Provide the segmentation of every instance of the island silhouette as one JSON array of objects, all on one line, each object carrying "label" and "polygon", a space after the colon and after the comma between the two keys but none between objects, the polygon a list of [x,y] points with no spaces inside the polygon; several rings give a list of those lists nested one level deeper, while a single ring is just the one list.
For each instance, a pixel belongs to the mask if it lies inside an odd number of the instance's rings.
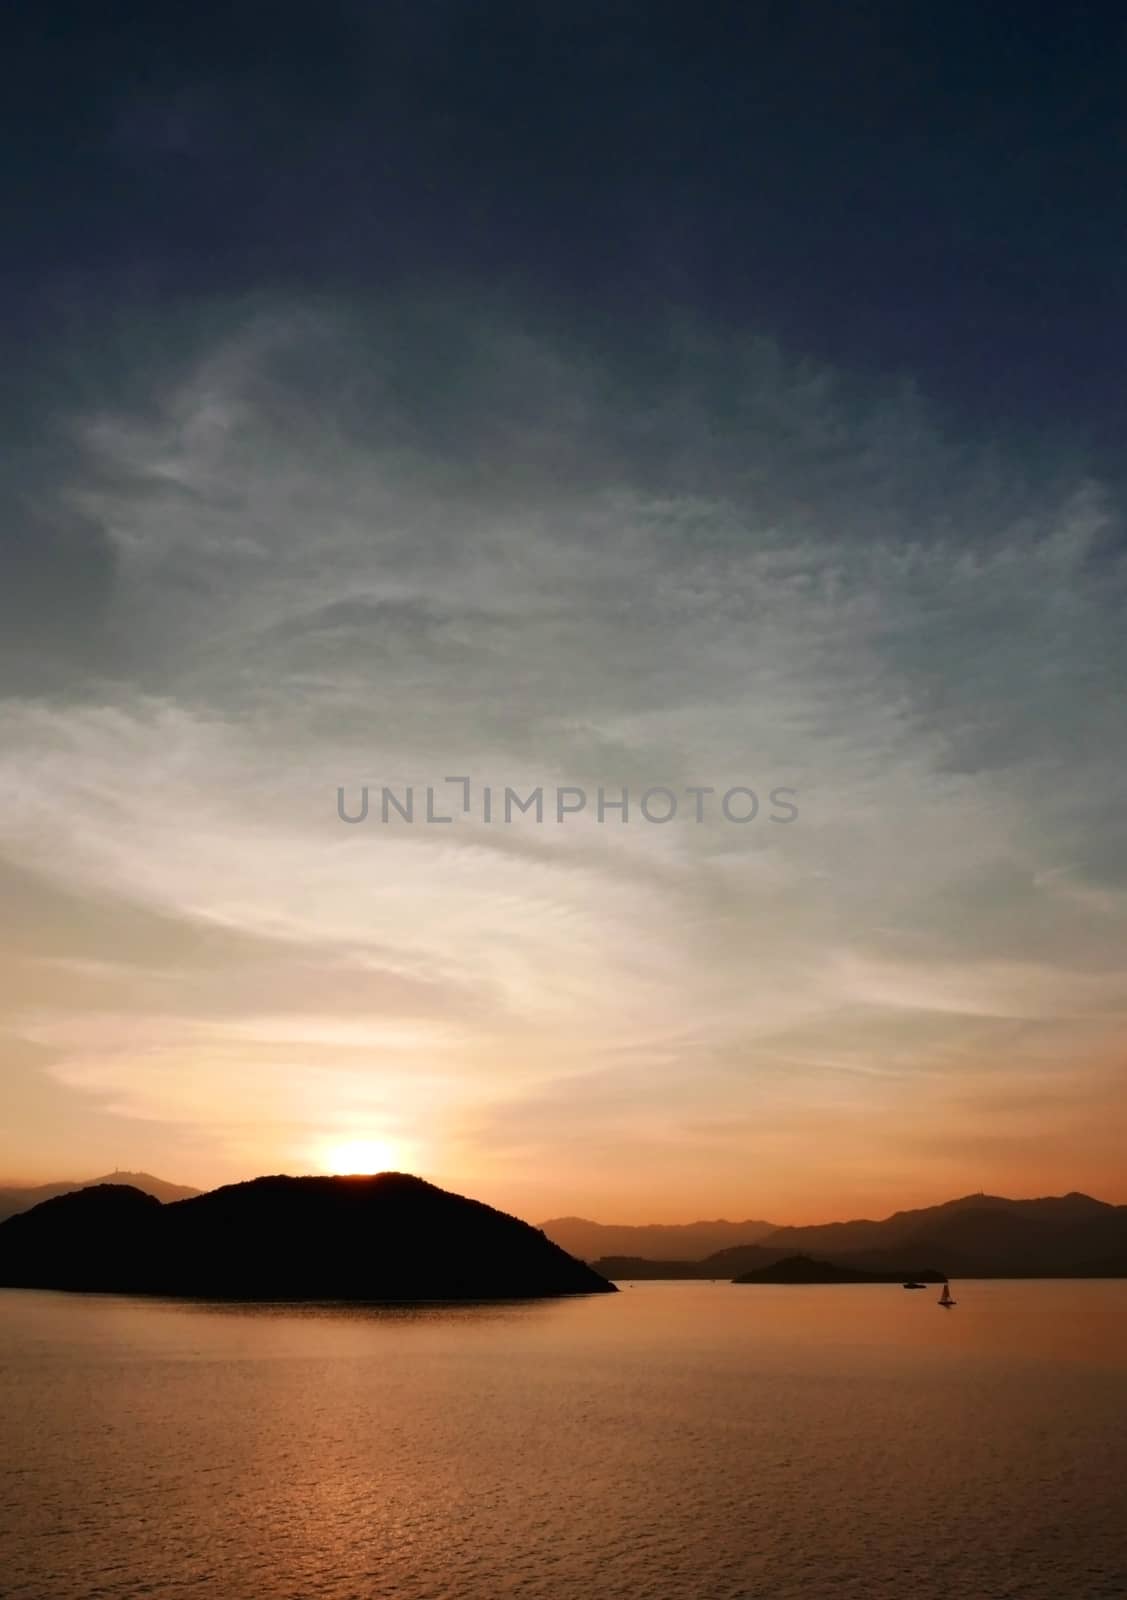
[{"label": "island silhouette", "polygon": [[572,1215],[533,1226],[401,1172],[362,1177],[262,1178],[206,1193],[147,1174],[118,1172],[101,1179],[26,1187],[0,1186],[0,1286],[114,1289],[252,1298],[454,1299],[605,1292],[615,1280],[678,1278],[760,1282],[838,1282],[942,1281],[943,1277],[1127,1277],[1127,1209],[1078,1192],[1021,1200],[979,1193],[885,1217],[783,1227],[758,1220],[636,1225],[601,1224]]},{"label": "island silhouette", "polygon": [[613,1285],[587,1264],[576,1260],[537,1229],[505,1213],[402,1172],[352,1177],[263,1177],[167,1204],[131,1185],[101,1184],[49,1199],[0,1223],[0,1286],[248,1300],[428,1301],[526,1298],[615,1292]]},{"label": "island silhouette", "polygon": [[737,1284],[784,1284],[807,1285],[874,1283],[904,1283],[906,1279],[926,1283],[945,1283],[946,1274],[933,1268],[926,1268],[891,1273],[849,1267],[798,1254],[738,1275],[732,1281]]}]

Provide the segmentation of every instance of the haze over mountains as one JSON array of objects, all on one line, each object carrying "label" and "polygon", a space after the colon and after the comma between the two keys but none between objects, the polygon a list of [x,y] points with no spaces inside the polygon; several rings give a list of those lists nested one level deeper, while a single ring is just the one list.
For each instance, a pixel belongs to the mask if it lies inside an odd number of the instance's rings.
[{"label": "haze over mountains", "polygon": [[724,1219],[677,1224],[624,1225],[599,1223],[582,1217],[565,1216],[537,1224],[545,1234],[570,1253],[590,1261],[605,1256],[634,1256],[652,1259],[699,1259],[730,1247],[755,1243],[777,1230],[774,1223],[758,1220],[735,1222]]},{"label": "haze over mountains", "polygon": [[1075,1191],[1064,1196],[1022,1200],[982,1194],[972,1194],[932,1207],[898,1212],[882,1220],[859,1220],[774,1229],[749,1242],[726,1248],[701,1258],[652,1258],[642,1254],[595,1257],[596,1270],[611,1278],[672,1277],[731,1278],[771,1266],[798,1253],[850,1269],[899,1275],[926,1265],[954,1277],[1127,1276],[1127,1206],[1111,1205]]},{"label": "haze over mountains", "polygon": [[27,1210],[43,1201],[80,1190],[106,1184],[131,1186],[165,1203],[193,1197],[202,1192],[198,1188],[171,1183],[145,1172],[120,1171],[83,1181],[62,1181],[36,1186],[0,1186],[0,1220]]}]

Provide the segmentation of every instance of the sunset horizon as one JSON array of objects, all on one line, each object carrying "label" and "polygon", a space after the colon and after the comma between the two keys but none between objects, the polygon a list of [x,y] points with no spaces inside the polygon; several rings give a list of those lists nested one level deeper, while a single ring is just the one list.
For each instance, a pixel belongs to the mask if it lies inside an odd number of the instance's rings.
[{"label": "sunset horizon", "polygon": [[22,486],[30,517],[5,646],[34,620],[39,644],[17,656],[0,705],[0,870],[9,916],[0,1171],[63,1172],[93,1147],[215,1183],[247,1171],[316,1165],[325,1148],[369,1138],[471,1191],[485,1186],[523,1213],[588,1192],[595,1207],[729,1209],[745,1196],[803,1212],[981,1188],[1122,1188],[1126,895],[1118,879],[1127,778],[1119,737],[1124,567],[1113,491],[1048,431],[1036,457],[1004,433],[974,440],[950,410],[750,335],[733,341],[664,316],[623,352],[578,319],[567,344],[545,315],[464,292],[387,300],[266,296],[170,310],[163,340],[121,327],[111,350],[84,335],[52,404],[57,469]]},{"label": "sunset horizon", "polygon": [[41,0],[6,30],[0,348],[0,1563],[3,1600],[1062,1600],[1127,1596],[1121,1484],[1127,1479],[1127,208],[1127,11],[1105,0],[1055,7],[455,0],[95,7]]},{"label": "sunset horizon", "polygon": [[746,1217],[780,1226],[805,1226],[864,1218],[881,1220],[900,1212],[927,1209],[977,1197],[1017,1202],[1081,1196],[1112,1206],[1127,1206],[1127,1190],[1074,1181],[1055,1186],[1037,1185],[1027,1177],[1020,1189],[987,1184],[963,1185],[931,1193],[906,1191],[884,1196],[882,1189],[858,1190],[858,1195],[873,1194],[873,1200],[853,1202],[828,1195],[824,1205],[811,1201],[804,1207],[783,1207],[770,1199],[738,1198],[725,1208],[689,1200],[680,1207],[658,1196],[652,1202],[611,1199],[601,1207],[591,1194],[567,1192],[556,1201],[539,1201],[534,1190],[528,1204],[521,1204],[486,1182],[470,1185],[454,1174],[426,1170],[393,1161],[376,1167],[325,1160],[300,1167],[263,1166],[260,1170],[234,1173],[209,1184],[178,1172],[156,1171],[152,1164],[136,1167],[108,1166],[85,1175],[55,1172],[23,1177],[0,1173],[0,1194],[56,1185],[144,1177],[203,1193],[268,1177],[369,1177],[406,1174],[515,1214],[536,1225],[547,1219],[576,1217],[602,1224],[641,1227],[649,1225],[678,1227],[698,1222],[738,1222]]}]

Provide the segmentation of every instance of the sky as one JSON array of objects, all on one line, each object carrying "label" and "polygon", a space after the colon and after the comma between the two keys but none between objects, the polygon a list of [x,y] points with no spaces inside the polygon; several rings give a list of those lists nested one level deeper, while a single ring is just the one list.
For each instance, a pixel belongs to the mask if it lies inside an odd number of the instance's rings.
[{"label": "sky", "polygon": [[[1028,1195],[1078,1188],[1124,1202],[1127,837],[1124,485],[1124,27],[1120,8],[827,6],[328,4],[316,8],[199,6],[180,19],[134,5],[32,13],[6,62],[0,560],[0,1178],[38,1182],[133,1167],[204,1187],[268,1171],[401,1166],[534,1219],[569,1212],[622,1221],[879,1214],[977,1189]],[[506,789],[545,808],[504,813]]]}]

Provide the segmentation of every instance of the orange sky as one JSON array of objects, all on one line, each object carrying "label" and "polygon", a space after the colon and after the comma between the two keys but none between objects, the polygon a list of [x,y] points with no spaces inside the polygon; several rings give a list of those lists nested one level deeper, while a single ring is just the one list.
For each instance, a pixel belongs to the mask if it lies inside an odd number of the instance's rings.
[{"label": "orange sky", "polygon": [[[431,316],[279,303],[188,320],[168,347],[123,346],[99,387],[74,393],[66,419],[75,447],[40,494],[44,517],[81,512],[106,545],[96,595],[81,561],[50,568],[35,644],[0,698],[0,889],[6,914],[0,985],[0,1172],[24,1180],[89,1177],[117,1165],[205,1186],[273,1170],[323,1170],[337,1147],[367,1141],[390,1162],[535,1218],[566,1211],[625,1221],[725,1215],[794,1221],[887,1211],[982,1189],[1020,1195],[1079,1189],[1126,1201],[1123,1042],[1127,1008],[1121,594],[1101,490],[1061,461],[1051,491],[999,442],[990,460],[966,453],[895,386],[856,388],[765,343],[670,334],[671,386],[626,408],[589,363],[492,309],[464,310],[448,431],[432,439],[380,372],[412,368],[412,339],[431,339]],[[505,788],[544,792],[545,814],[502,815]],[[382,786],[415,793],[414,820],[380,816]],[[726,816],[721,796],[753,789],[762,802],[755,818]],[[645,815],[645,791],[669,791],[679,808],[668,823]],[[341,821],[338,789],[355,815],[363,784],[373,797],[366,822]],[[797,815],[778,820],[767,797],[782,786]]]}]

